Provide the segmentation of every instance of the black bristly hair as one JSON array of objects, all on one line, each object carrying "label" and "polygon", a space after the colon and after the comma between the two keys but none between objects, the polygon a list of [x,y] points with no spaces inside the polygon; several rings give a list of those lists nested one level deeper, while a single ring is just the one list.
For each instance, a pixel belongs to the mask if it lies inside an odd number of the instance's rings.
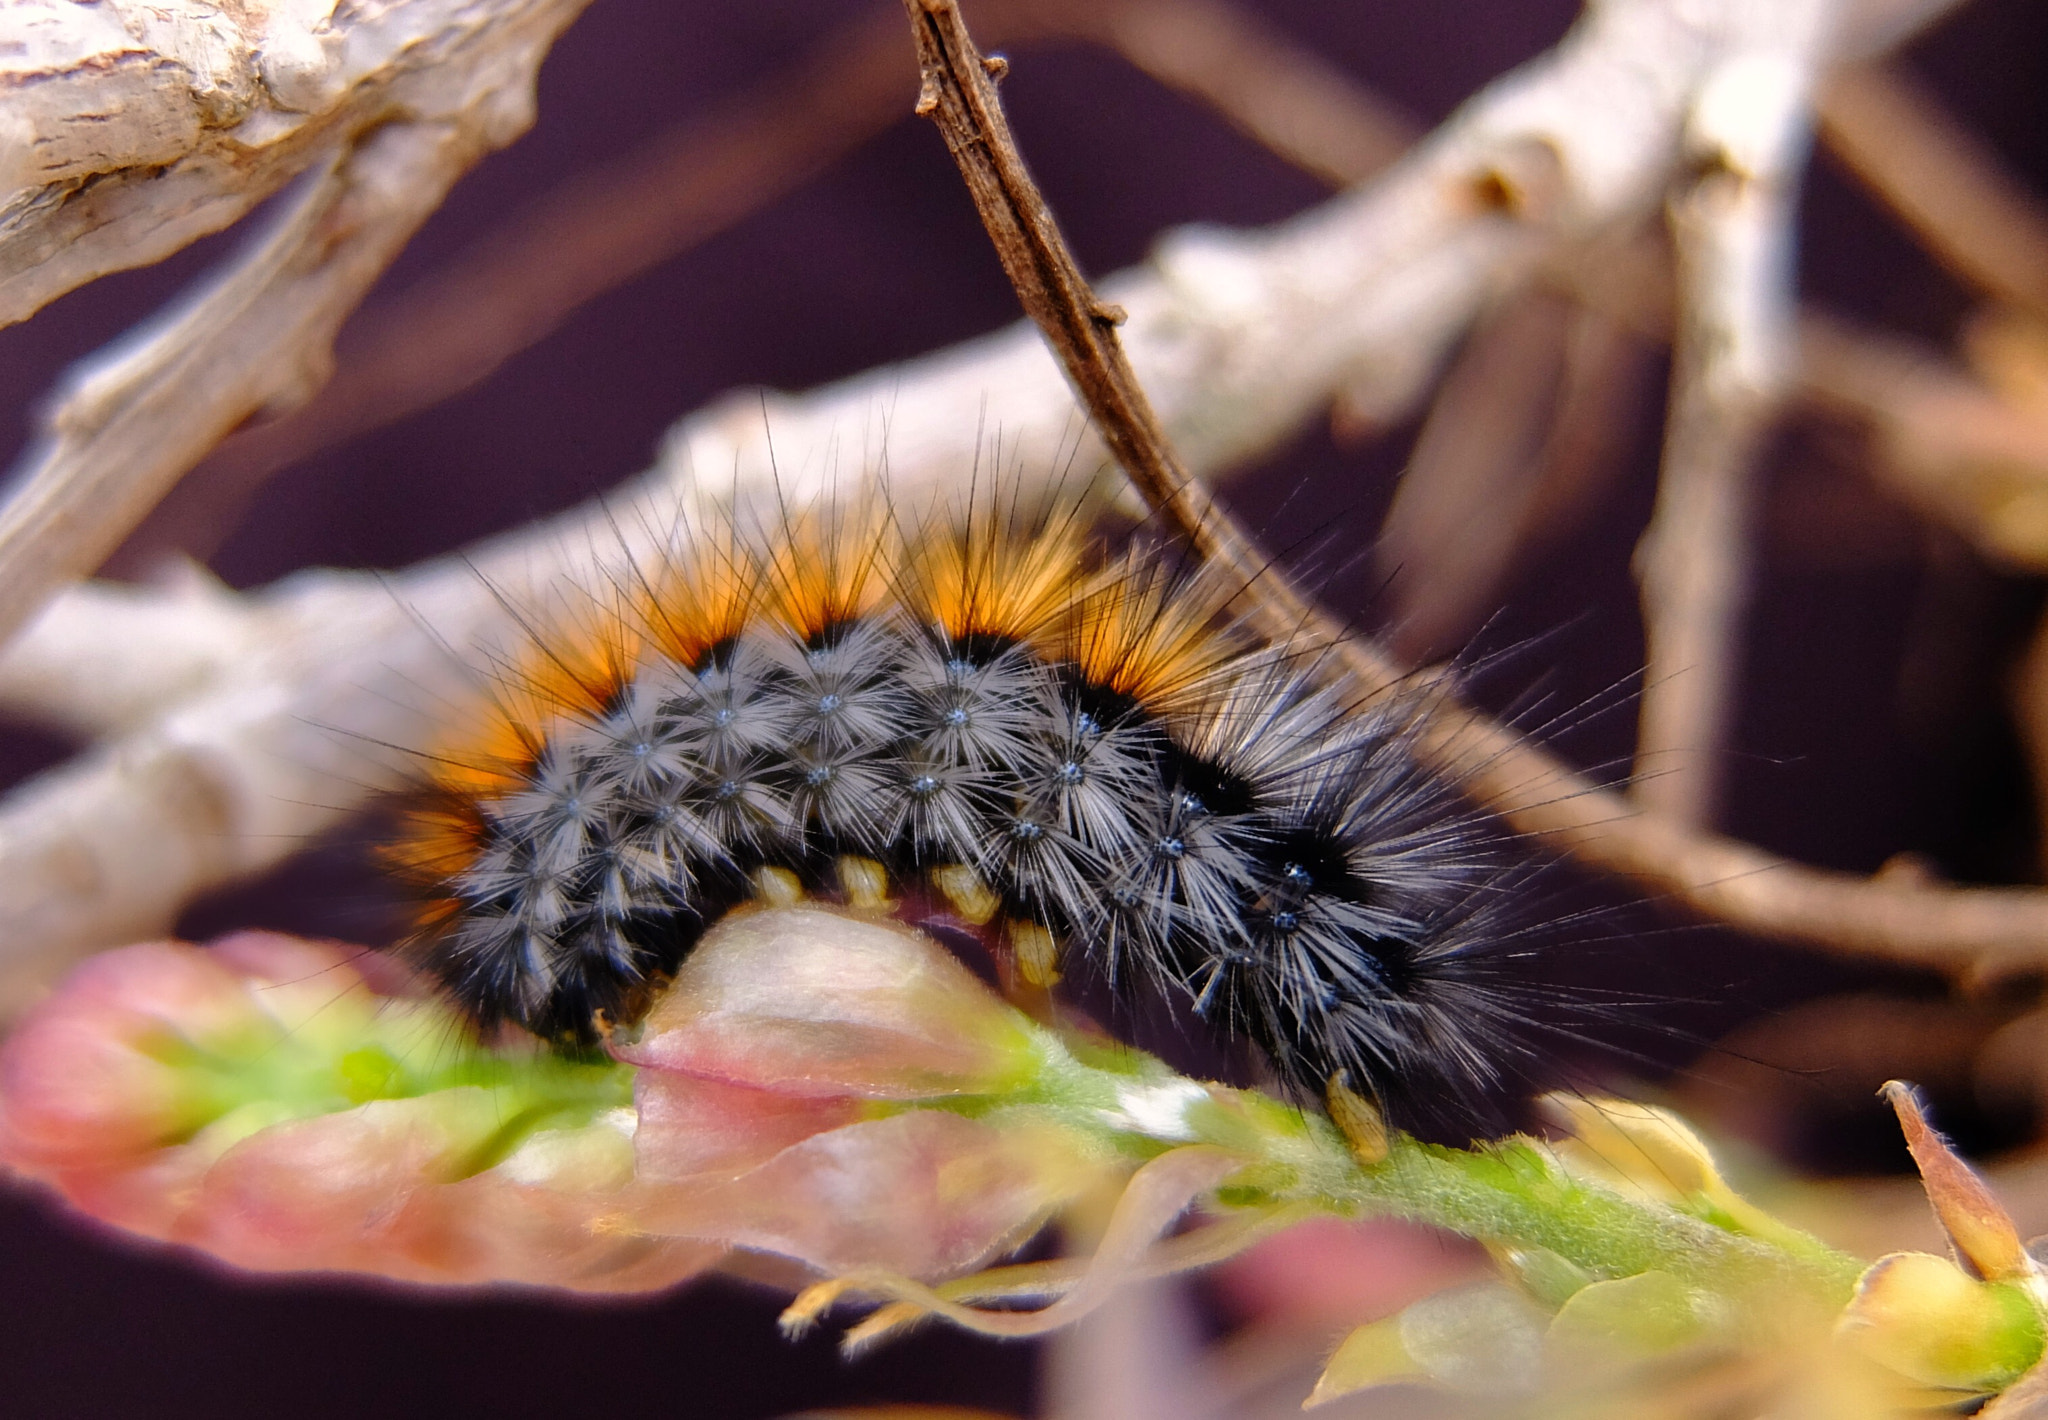
[{"label": "black bristly hair", "polygon": [[1321,1101],[1335,1081],[1378,1099],[1396,1125],[1481,1130],[1487,1102],[1525,1075],[1540,990],[1522,972],[1535,940],[1516,921],[1529,869],[1412,751],[1422,695],[1361,695],[1323,654],[1262,641],[1228,610],[1234,590],[1140,541],[1114,558],[1091,553],[1070,522],[1023,529],[991,516],[914,528],[867,507],[782,516],[767,533],[678,547],[659,568],[633,568],[631,604],[536,629],[536,652],[502,685],[491,725],[435,753],[392,859],[427,898],[413,951],[480,1026],[516,1025],[574,1051],[635,1020],[709,925],[760,889],[764,873],[830,893],[866,871],[929,889],[1009,956],[1013,978],[1049,986],[1062,956],[1083,962],[1123,993],[1165,992],[1229,1038],[1253,1041],[1297,1098]]}]

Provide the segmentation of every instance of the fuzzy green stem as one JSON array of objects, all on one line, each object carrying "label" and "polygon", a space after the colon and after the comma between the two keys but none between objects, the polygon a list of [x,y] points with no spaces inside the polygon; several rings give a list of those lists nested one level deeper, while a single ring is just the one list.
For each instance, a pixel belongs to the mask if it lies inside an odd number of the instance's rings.
[{"label": "fuzzy green stem", "polygon": [[1468,1150],[1445,1149],[1397,1136],[1383,1165],[1357,1171],[1357,1184],[1348,1196],[1362,1209],[1395,1213],[1489,1242],[1545,1249],[1600,1277],[1624,1277],[1659,1269],[1689,1283],[1732,1295],[1761,1288],[1791,1286],[1837,1308],[1846,1303],[1865,1263],[1809,1240],[1797,1252],[1655,1202],[1633,1200],[1596,1183],[1574,1179],[1539,1147],[1519,1139]]},{"label": "fuzzy green stem", "polygon": [[1245,1154],[1253,1162],[1221,1192],[1222,1202],[1247,1206],[1308,1202],[1340,1215],[1394,1216],[1438,1226],[1499,1247],[1545,1250],[1598,1278],[1619,1278],[1655,1270],[1732,1297],[1786,1291],[1832,1309],[1845,1305],[1865,1264],[1771,1219],[1769,1228],[1747,1228],[1703,1198],[1674,1205],[1628,1195],[1571,1174],[1553,1152],[1525,1137],[1456,1150],[1396,1134],[1382,1163],[1360,1165],[1329,1121],[1251,1092],[1192,1084],[1136,1052],[1094,1052],[1086,1065],[1062,1049],[1049,1056],[1034,1093],[1050,1102],[1087,1106],[1131,1149],[1188,1141],[1211,1144]]}]

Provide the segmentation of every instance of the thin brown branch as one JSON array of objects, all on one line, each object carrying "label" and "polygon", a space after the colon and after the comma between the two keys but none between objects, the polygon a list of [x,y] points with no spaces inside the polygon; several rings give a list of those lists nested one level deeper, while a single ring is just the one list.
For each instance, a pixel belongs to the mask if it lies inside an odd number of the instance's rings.
[{"label": "thin brown branch", "polygon": [[[1803,943],[1848,957],[1868,957],[1986,978],[2040,968],[2048,959],[2048,892],[2030,888],[1962,888],[1828,871],[1795,863],[1751,845],[1643,812],[1495,722],[1445,701],[1425,727],[1420,751],[1429,762],[1462,780],[1476,799],[1501,813],[1516,830],[1542,839],[1586,866],[1624,876],[1701,915],[1760,935]],[[1355,672],[1376,658],[1363,647],[1348,658]],[[1383,684],[1398,684],[1398,667],[1382,665]]]},{"label": "thin brown branch", "polygon": [[1099,301],[1077,266],[1010,133],[993,81],[1007,65],[980,55],[953,0],[905,0],[915,31],[923,83],[917,111],[938,124],[1027,315],[1038,325],[1123,471],[1147,503],[1185,536],[1198,555],[1243,573],[1261,585],[1258,619],[1290,636],[1315,626],[1331,641],[1344,639],[1270,565],[1262,550],[1218,507],[1181,461],[1166,436],[1115,332],[1124,313]]},{"label": "thin brown branch", "polygon": [[1359,182],[1391,165],[1423,133],[1410,117],[1381,100],[1318,55],[1283,38],[1251,12],[1222,0],[1065,0],[1057,12],[1073,33],[1095,37],[1152,77],[1201,100],[1284,159],[1338,187]]},{"label": "thin brown branch", "polygon": [[2048,321],[2048,215],[2039,198],[2015,180],[1991,150],[1952,115],[1928,89],[1893,66],[1849,65],[1833,74],[1818,95],[1819,132],[1832,151],[1912,229],[1942,263],[1991,295]]},{"label": "thin brown branch", "polygon": [[1398,616],[1391,639],[1406,660],[1445,654],[1470,636],[1524,541],[1528,513],[1536,497],[1545,441],[1557,413],[1574,305],[1540,284],[1517,294],[1483,317],[1441,384],[1389,506],[1375,551],[1396,597]]},{"label": "thin brown branch", "polygon": [[[1634,878],[1705,914],[1747,929],[1855,954],[1980,973],[2039,965],[2048,954],[2048,893],[2025,889],[1948,889],[1809,869],[1737,842],[1639,810],[1447,695],[1431,697],[1434,710],[1419,732],[1418,752],[1523,832],[1541,837],[1587,864]],[[1126,472],[1150,505],[1203,555],[1229,567],[1255,589],[1254,618],[1275,635],[1328,644],[1368,691],[1415,685],[1416,679],[1311,604],[1183,468],[1161,430],[1102,309],[1071,257],[1003,119],[988,63],[974,48],[953,0],[908,0],[925,81],[919,109],[939,123],[1029,316],[1039,325]]]},{"label": "thin brown branch", "polygon": [[[938,124],[1027,315],[1041,328],[1118,462],[1144,497],[1156,507],[1172,507],[1194,481],[1174,454],[1114,331],[1126,313],[1099,300],[1078,269],[1011,136],[993,84],[1007,64],[977,51],[953,0],[908,0],[923,80],[916,111]],[[1216,555],[1200,518],[1185,519],[1203,555]]]},{"label": "thin brown branch", "polygon": [[1804,396],[1819,406],[1868,426],[1877,439],[1878,456],[1868,461],[1872,477],[1925,516],[1960,533],[1978,552],[1997,564],[2023,571],[2048,570],[2048,418],[2000,395],[1945,358],[1902,341],[1856,328],[1836,318],[1809,313],[1800,320],[1799,335]]},{"label": "thin brown branch", "polygon": [[1524,541],[1539,545],[1565,537],[1596,506],[1623,470],[1624,445],[1635,416],[1649,400],[1659,351],[1627,323],[1589,306],[1575,308],[1566,337],[1563,375],[1557,412],[1534,479],[1536,488],[1524,522]]},{"label": "thin brown branch", "polygon": [[1557,281],[1535,283],[1484,319],[1442,383],[1382,526],[1376,555],[1396,601],[1388,638],[1400,658],[1413,664],[1437,658],[1468,644],[1496,607],[1503,585],[1537,550],[1576,529],[1622,470],[1620,442],[1650,392],[1655,346],[1609,313],[1575,301]]}]

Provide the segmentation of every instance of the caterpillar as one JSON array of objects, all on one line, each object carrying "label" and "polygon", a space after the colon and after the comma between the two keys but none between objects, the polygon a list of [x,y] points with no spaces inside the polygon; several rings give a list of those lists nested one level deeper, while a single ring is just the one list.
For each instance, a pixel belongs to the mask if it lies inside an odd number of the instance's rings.
[{"label": "caterpillar", "polygon": [[411,951],[481,1029],[517,1026],[573,1052],[633,1023],[708,926],[747,899],[813,893],[869,905],[910,887],[997,946],[1017,983],[1048,988],[1078,959],[1123,992],[1164,991],[1230,1038],[1251,1040],[1289,1091],[1314,1102],[1336,1087],[1369,1095],[1399,1124],[1446,1116],[1515,1073],[1528,1008],[1515,965],[1527,945],[1507,919],[1518,876],[1480,820],[1414,757],[1415,698],[1360,695],[1320,652],[1259,637],[1233,609],[1241,589],[1142,540],[1113,553],[1091,543],[1076,519],[933,515],[914,526],[881,501],[690,535],[655,568],[636,567],[533,634],[533,648],[499,668],[487,723],[429,756],[387,854],[422,902]]}]

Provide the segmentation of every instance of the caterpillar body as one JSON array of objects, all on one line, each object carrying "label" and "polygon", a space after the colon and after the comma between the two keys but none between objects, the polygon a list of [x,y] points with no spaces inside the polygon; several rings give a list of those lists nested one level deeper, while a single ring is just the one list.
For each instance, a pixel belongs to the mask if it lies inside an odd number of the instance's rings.
[{"label": "caterpillar body", "polygon": [[1027,527],[989,513],[908,530],[892,511],[842,509],[780,520],[764,534],[703,537],[535,633],[533,651],[499,676],[488,726],[434,755],[389,855],[423,895],[416,954],[482,1028],[514,1024],[571,1050],[634,1021],[711,922],[747,899],[796,889],[870,903],[912,886],[986,934],[1021,982],[1049,986],[1077,956],[1121,988],[1171,992],[1231,1036],[1251,1038],[1291,1089],[1319,1101],[1335,1084],[1376,1097],[1398,1123],[1443,1116],[1514,1071],[1528,999],[1512,965],[1525,946],[1504,920],[1512,879],[1478,822],[1411,753],[1417,706],[1397,696],[1361,697],[1319,653],[1258,638],[1229,610],[1235,589],[1146,545],[1107,557],[1069,524]]}]

